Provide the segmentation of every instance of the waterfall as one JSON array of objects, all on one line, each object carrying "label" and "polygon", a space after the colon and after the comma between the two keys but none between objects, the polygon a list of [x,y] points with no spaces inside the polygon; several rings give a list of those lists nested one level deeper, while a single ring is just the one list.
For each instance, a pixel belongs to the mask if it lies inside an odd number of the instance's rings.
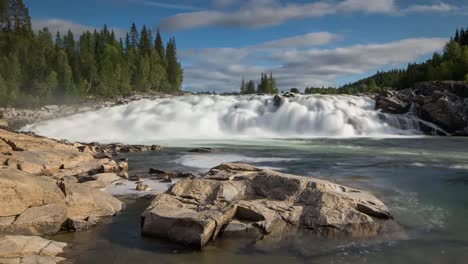
[{"label": "waterfall", "polygon": [[66,117],[26,126],[21,130],[34,132],[38,134],[55,138],[86,142],[92,141],[133,143],[152,142],[167,139],[222,139],[245,138],[299,138],[322,137],[382,137],[419,134],[419,119],[413,116],[383,114],[374,110],[376,104],[371,98],[342,95],[301,95],[290,98],[282,98],[280,103],[271,96],[239,96],[188,95],[154,100],[142,100],[125,105],[103,108],[96,111],[81,113]]}]

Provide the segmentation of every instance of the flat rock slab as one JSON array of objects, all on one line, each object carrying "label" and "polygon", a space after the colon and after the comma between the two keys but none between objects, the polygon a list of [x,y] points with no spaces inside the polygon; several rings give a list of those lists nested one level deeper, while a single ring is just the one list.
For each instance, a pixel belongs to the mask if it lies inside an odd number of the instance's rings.
[{"label": "flat rock slab", "polygon": [[297,230],[306,229],[328,234],[338,234],[354,236],[370,236],[377,235],[385,220],[391,220],[392,216],[385,204],[369,193],[326,181],[307,177],[285,174],[270,170],[264,170],[245,164],[223,164],[213,168],[204,178],[183,180],[173,185],[167,192],[157,195],[142,216],[142,234],[163,238],[192,247],[201,248],[224,234],[257,238],[272,236],[287,232],[293,228]]},{"label": "flat rock slab", "polygon": [[50,264],[57,263],[65,259],[58,256],[68,244],[49,240],[36,236],[0,236],[0,263],[10,264],[11,263],[41,263]]}]

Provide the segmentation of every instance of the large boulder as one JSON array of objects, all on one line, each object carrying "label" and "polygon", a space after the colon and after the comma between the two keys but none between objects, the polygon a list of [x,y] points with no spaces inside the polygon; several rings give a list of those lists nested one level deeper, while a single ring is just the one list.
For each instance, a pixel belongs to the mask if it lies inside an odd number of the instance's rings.
[{"label": "large boulder", "polygon": [[18,133],[0,129],[0,163],[13,169],[18,169],[28,173],[44,176],[52,176],[59,179],[65,176],[81,174],[95,174],[104,166],[117,167],[112,171],[120,171],[116,163],[108,159],[95,159],[95,152],[91,151],[84,151],[81,144],[67,144],[50,139],[28,134]]},{"label": "large boulder", "polygon": [[18,170],[4,169],[0,169],[0,234],[48,235],[58,232],[66,219],[67,211],[64,194],[53,180],[28,174]]},{"label": "large boulder", "polygon": [[11,263],[31,263],[54,264],[62,261],[66,259],[56,256],[62,253],[67,244],[49,240],[35,236],[0,236],[0,263],[10,264]]},{"label": "large boulder", "polygon": [[263,170],[244,164],[223,164],[212,169],[205,177],[198,179],[187,179],[177,183],[165,193],[157,195],[142,216],[142,234],[168,239],[172,241],[197,248],[203,248],[209,241],[214,240],[225,232],[229,235],[243,235],[256,238],[284,233],[292,229],[305,229],[328,233],[365,236],[374,235],[378,233],[384,222],[393,217],[385,205],[372,194],[322,180],[306,177],[285,174],[269,170]]},{"label": "large boulder", "polygon": [[124,204],[116,198],[95,188],[78,183],[68,182],[61,182],[60,187],[65,195],[65,202],[68,208],[67,211],[67,218],[74,220],[85,220],[91,217],[98,217],[112,216],[118,213],[124,208]]},{"label": "large boulder", "polygon": [[427,134],[448,135],[468,135],[465,130],[468,128],[468,82],[452,81],[444,81],[442,82],[422,82],[415,84],[413,88],[397,91],[385,91],[376,97],[376,109],[385,113],[398,114],[404,114],[413,109],[412,113],[416,114],[419,119],[420,117],[419,126],[421,131]]},{"label": "large boulder", "polygon": [[464,111],[464,104],[462,100],[456,96],[452,94],[437,92],[435,92],[425,100],[423,104],[418,104],[418,115],[423,119],[429,122],[433,123],[437,125],[443,129],[451,133],[464,129],[467,124],[468,119],[468,115]]}]

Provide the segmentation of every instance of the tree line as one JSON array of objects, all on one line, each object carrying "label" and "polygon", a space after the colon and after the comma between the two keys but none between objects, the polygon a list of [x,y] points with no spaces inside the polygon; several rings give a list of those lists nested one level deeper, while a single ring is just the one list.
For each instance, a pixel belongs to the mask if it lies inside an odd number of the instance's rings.
[{"label": "tree line", "polygon": [[240,90],[240,94],[276,94],[279,92],[276,84],[276,80],[273,78],[273,74],[271,72],[269,75],[265,73],[261,73],[261,77],[260,81],[257,86],[254,81],[250,79],[247,83],[243,78],[242,80]]},{"label": "tree line", "polygon": [[173,37],[164,45],[159,29],[154,38],[152,30],[144,25],[139,31],[134,23],[124,38],[117,39],[115,32],[106,26],[99,30],[87,31],[76,37],[70,30],[63,36],[58,32],[54,34],[45,27],[37,32],[32,31],[31,20],[28,9],[22,0],[0,0],[0,80],[0,104],[5,105],[37,105],[51,103],[62,103],[79,98],[90,96],[101,97],[110,97],[129,94],[133,92],[147,92],[151,91],[169,93],[180,92],[183,79],[183,71],[177,57],[176,41]]},{"label": "tree line", "polygon": [[374,75],[351,84],[347,84],[339,88],[337,93],[342,93],[351,94],[363,92],[378,92],[383,89],[394,89],[398,90],[413,87],[415,83],[423,81],[441,81],[445,80],[468,81],[468,29],[457,30],[455,34],[446,45],[442,54],[434,53],[432,58],[422,63],[411,63],[404,69],[396,69],[384,72],[378,72]]}]

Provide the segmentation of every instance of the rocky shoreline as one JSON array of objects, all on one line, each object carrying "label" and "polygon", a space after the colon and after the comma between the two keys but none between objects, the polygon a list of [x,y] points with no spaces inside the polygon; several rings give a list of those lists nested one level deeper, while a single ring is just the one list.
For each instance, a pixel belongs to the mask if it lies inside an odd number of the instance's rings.
[{"label": "rocky shoreline", "polygon": [[28,108],[4,107],[0,107],[0,126],[7,127],[14,129],[19,129],[29,124],[40,122],[63,117],[79,113],[98,110],[105,107],[109,107],[126,104],[143,99],[150,99],[164,98],[174,96],[167,94],[140,94],[136,93],[129,96],[106,99],[91,98],[82,100],[73,104],[59,105],[48,105],[38,108],[26,109]]},{"label": "rocky shoreline", "polygon": [[422,120],[436,125],[441,129],[435,130],[425,124],[420,124],[421,130],[427,134],[462,136],[468,136],[468,82],[446,81],[440,82],[425,82],[417,83],[413,88],[397,91],[385,91],[376,97],[376,109],[385,113],[398,114],[413,114]]},{"label": "rocky shoreline", "polygon": [[[113,216],[124,210],[124,203],[109,193],[108,189],[128,185],[136,192],[151,194],[152,203],[142,215],[142,234],[162,238],[188,246],[200,249],[211,241],[224,236],[246,236],[255,240],[274,237],[279,238],[283,235],[312,230],[322,234],[361,236],[376,236],[386,222],[391,221],[392,215],[385,205],[371,194],[326,181],[305,177],[284,174],[268,170],[263,170],[244,164],[224,164],[211,169],[208,174],[175,173],[154,169],[149,170],[147,180],[128,173],[128,163],[125,158],[116,160],[116,154],[140,151],[161,151],[160,146],[132,146],[117,144],[106,145],[94,143],[90,144],[73,143],[54,140],[28,133],[21,133],[0,129],[0,157],[2,164],[0,171],[0,263],[57,263],[64,260],[59,256],[66,244],[44,239],[59,232],[75,232],[93,227],[101,222],[103,218]],[[170,188],[150,192],[147,183],[153,181]]]},{"label": "rocky shoreline", "polygon": [[[55,257],[65,245],[50,241],[43,240],[38,236],[49,236],[61,232],[72,232],[89,228],[100,223],[102,218],[115,215],[124,209],[124,204],[118,199],[101,190],[116,180],[128,178],[128,163],[124,160],[115,160],[109,157],[108,149],[113,154],[130,150],[161,150],[156,147],[146,149],[139,146],[125,146],[125,148],[117,148],[113,145],[107,147],[72,143],[66,143],[33,135],[29,133],[19,133],[0,129],[0,159],[2,166],[0,170],[0,263],[55,263],[64,259]],[[56,245],[55,254],[49,253],[43,248],[48,248],[52,245]]]}]

